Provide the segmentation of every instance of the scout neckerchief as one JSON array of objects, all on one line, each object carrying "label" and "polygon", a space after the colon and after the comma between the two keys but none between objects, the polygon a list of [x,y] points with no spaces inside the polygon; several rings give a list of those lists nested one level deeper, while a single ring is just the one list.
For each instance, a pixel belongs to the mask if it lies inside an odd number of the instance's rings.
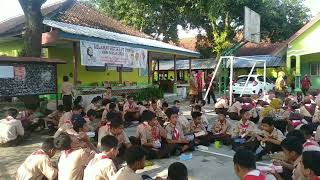
[{"label": "scout neckerchief", "polygon": [[155,126],[153,127],[151,127],[151,135],[154,141],[161,139],[159,137],[159,135],[157,129],[157,127]]},{"label": "scout neckerchief", "polygon": [[243,134],[244,133],[247,131],[247,127],[248,128],[250,123],[247,121],[246,121],[244,125],[241,119],[240,126],[240,130]]},{"label": "scout neckerchief", "polygon": [[271,139],[276,139],[272,136],[274,135],[275,128],[274,128],[271,133],[267,132],[268,133],[267,137]]},{"label": "scout neckerchief", "polygon": [[179,140],[180,136],[179,130],[175,127],[177,126],[174,126],[173,129],[173,139],[175,140]]},{"label": "scout neckerchief", "polygon": [[64,150],[66,157],[68,157],[71,153],[73,151],[70,147],[70,149]]},{"label": "scout neckerchief", "polygon": [[225,123],[226,122],[222,122],[222,124],[220,120],[218,120],[218,132],[214,133],[217,134],[221,134],[223,129],[223,127]]},{"label": "scout neckerchief", "polygon": [[32,153],[32,155],[46,155],[46,153],[44,152],[40,149]]}]

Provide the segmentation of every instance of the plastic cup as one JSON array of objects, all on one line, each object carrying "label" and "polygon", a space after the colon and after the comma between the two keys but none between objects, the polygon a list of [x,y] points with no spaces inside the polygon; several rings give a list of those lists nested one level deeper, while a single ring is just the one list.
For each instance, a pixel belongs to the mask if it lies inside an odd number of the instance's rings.
[{"label": "plastic cup", "polygon": [[221,142],[219,141],[215,141],[214,146],[216,149],[220,149],[221,147]]}]

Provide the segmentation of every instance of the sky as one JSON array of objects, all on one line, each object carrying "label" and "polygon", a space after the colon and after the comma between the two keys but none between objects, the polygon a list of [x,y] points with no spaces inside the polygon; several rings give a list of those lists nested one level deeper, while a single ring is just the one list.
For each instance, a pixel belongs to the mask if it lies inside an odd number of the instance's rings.
[{"label": "sky", "polygon": [[[1,4],[2,4],[0,7],[0,22],[5,20],[11,17],[17,16],[18,15],[23,14],[22,10],[18,1],[19,0],[0,0]],[[307,7],[309,7],[313,16],[320,12],[320,0],[305,0],[305,3]],[[199,30],[198,29],[188,30],[190,31],[184,30],[183,30],[181,26],[178,26],[178,30],[179,38],[183,38],[194,37],[197,35]],[[48,1],[44,4],[47,5],[61,1],[62,0],[46,0]]]}]

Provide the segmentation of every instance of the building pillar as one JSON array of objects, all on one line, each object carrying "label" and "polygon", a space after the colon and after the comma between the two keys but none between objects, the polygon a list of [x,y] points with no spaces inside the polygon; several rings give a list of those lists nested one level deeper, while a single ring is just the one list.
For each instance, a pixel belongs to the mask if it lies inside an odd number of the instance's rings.
[{"label": "building pillar", "polygon": [[152,79],[151,81],[152,75],[151,76],[152,71],[152,61],[151,54],[148,50],[147,60],[148,72],[148,84],[152,83]]},{"label": "building pillar", "polygon": [[174,84],[178,83],[177,82],[177,75],[176,62],[176,56],[175,54],[173,58],[174,62]]},{"label": "building pillar", "polygon": [[295,84],[296,90],[301,90],[301,84],[300,82],[301,78],[300,80],[301,76],[301,56],[297,55],[296,58],[296,62],[295,77]]},{"label": "building pillar", "polygon": [[291,72],[291,56],[287,56],[286,61],[286,66],[289,72],[290,70]]},{"label": "building pillar", "polygon": [[77,42],[73,42],[73,83],[75,87],[77,85],[78,77],[78,49]]}]

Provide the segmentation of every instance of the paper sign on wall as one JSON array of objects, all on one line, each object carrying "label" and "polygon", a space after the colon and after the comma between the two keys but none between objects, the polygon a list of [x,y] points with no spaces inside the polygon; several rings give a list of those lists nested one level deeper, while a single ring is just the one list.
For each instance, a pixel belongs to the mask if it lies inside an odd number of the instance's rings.
[{"label": "paper sign on wall", "polygon": [[16,80],[25,80],[26,74],[25,66],[15,66],[14,69],[14,76]]}]

